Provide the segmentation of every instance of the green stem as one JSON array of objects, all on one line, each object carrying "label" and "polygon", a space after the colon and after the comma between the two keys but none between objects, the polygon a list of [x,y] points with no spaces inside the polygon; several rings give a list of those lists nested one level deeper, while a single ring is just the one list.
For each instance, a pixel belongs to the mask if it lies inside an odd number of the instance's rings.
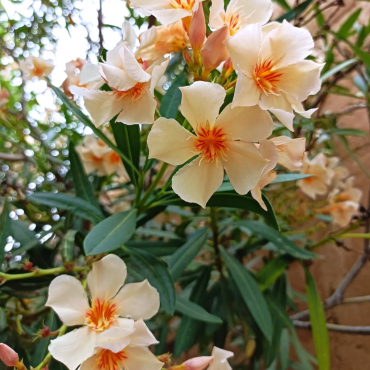
[{"label": "green stem", "polygon": [[[35,368],[32,370],[41,370],[47,366],[50,361],[52,357],[50,353],[48,353],[40,364]],[[66,330],[67,330],[67,326],[66,325],[62,325],[59,330],[58,337],[59,337],[65,334]]]},{"label": "green stem", "polygon": [[169,165],[166,163],[162,163],[161,167],[158,172],[152,183],[149,188],[140,202],[139,207],[144,207],[146,202],[155,190],[158,184],[162,178]]},{"label": "green stem", "polygon": [[341,235],[341,238],[355,238],[366,239],[370,239],[370,233],[346,233]]},{"label": "green stem", "polygon": [[84,271],[88,268],[86,267],[75,267],[71,269],[63,266],[61,267],[54,268],[48,269],[36,269],[33,271],[28,273],[20,274],[13,274],[1,273],[0,271],[0,279],[1,283],[3,283],[7,281],[17,280],[21,280],[36,277],[51,275],[56,275],[71,272],[80,272]]}]

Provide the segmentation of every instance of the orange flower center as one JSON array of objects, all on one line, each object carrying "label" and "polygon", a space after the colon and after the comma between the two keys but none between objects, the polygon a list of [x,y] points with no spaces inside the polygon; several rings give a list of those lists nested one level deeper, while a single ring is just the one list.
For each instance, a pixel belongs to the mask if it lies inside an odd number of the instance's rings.
[{"label": "orange flower center", "polygon": [[124,350],[121,351],[116,353],[106,349],[102,349],[98,354],[97,362],[98,364],[98,369],[103,370],[121,370],[122,368],[121,364],[122,365],[124,361],[127,357]]},{"label": "orange flower center", "polygon": [[194,6],[195,2],[195,0],[170,0],[170,3],[173,8],[177,9],[181,9],[192,10]]},{"label": "orange flower center", "polygon": [[112,164],[118,165],[120,162],[120,157],[117,153],[113,151],[109,156],[109,162]]},{"label": "orange flower center", "polygon": [[277,95],[279,93],[279,89],[275,84],[280,81],[280,78],[283,74],[272,70],[274,66],[272,60],[267,59],[261,63],[257,64],[254,70],[253,76],[256,83],[259,88],[263,90],[266,95],[271,94]]},{"label": "orange flower center", "polygon": [[98,157],[92,154],[91,153],[90,159],[91,157],[91,161],[95,164],[101,164],[103,162],[103,158],[102,157]]},{"label": "orange flower center", "polygon": [[126,91],[118,91],[116,92],[122,96],[132,95],[131,96],[132,102],[133,102],[141,98],[142,95],[146,92],[144,88],[143,87],[142,83],[137,83],[135,86],[130,89]]},{"label": "orange flower center", "polygon": [[227,18],[225,24],[226,22],[229,26],[229,31],[231,36],[235,35],[235,34],[240,28],[240,18],[239,14],[235,14],[233,13]]},{"label": "orange flower center", "polygon": [[195,148],[207,161],[211,161],[218,160],[220,155],[221,158],[227,157],[225,151],[228,150],[226,143],[226,135],[222,128],[216,127],[211,127],[207,121],[207,124],[202,126],[196,130],[197,138],[195,144]]},{"label": "orange flower center", "polygon": [[92,303],[92,308],[89,309],[86,314],[86,325],[97,331],[103,331],[109,328],[116,319],[116,315],[117,311],[116,304],[109,302],[102,301],[98,299],[94,299]]}]

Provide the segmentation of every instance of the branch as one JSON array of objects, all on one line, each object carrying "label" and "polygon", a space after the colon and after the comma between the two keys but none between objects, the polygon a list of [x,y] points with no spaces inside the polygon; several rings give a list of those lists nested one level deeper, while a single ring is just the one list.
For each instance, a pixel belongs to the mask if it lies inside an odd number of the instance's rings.
[{"label": "branch", "polygon": [[[340,325],[327,323],[326,326],[329,331],[333,331],[342,333],[351,334],[366,335],[370,335],[370,326],[354,326]],[[311,323],[309,322],[301,321],[297,320],[293,320],[292,322],[295,327],[302,329],[311,329]]]},{"label": "branch", "polygon": [[98,20],[99,41],[99,53],[100,55],[103,49],[103,36],[102,32],[103,24],[103,19],[102,4],[102,0],[100,0],[99,3]]},{"label": "branch", "polygon": [[[343,303],[344,299],[343,296],[345,292],[351,283],[356,277],[359,273],[362,268],[366,263],[368,261],[368,257],[366,255],[362,255],[353,266],[339,285],[335,291],[327,300],[323,302],[324,310],[328,310]],[[308,309],[299,313],[295,314],[290,317],[292,321],[305,320],[309,319],[309,314]]]},{"label": "branch", "polygon": [[23,161],[27,161],[28,159],[25,155],[21,154],[15,154],[1,153],[0,151],[0,160],[8,161],[13,162]]}]

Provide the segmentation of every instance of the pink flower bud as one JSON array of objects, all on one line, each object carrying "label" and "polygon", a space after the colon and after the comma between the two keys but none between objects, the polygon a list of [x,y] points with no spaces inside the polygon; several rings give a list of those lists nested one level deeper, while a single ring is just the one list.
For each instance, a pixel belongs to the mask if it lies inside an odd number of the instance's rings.
[{"label": "pink flower bud", "polygon": [[10,347],[3,343],[0,343],[0,358],[1,360],[5,365],[10,367],[14,367],[18,364],[19,360],[18,354],[12,349]]},{"label": "pink flower bud", "polygon": [[229,36],[229,30],[227,25],[226,25],[212,33],[208,38],[203,47],[200,53],[202,57],[203,63],[205,69],[208,73],[219,66],[222,62],[228,59],[229,55],[227,49],[223,43]]},{"label": "pink flower bud", "polygon": [[204,369],[212,362],[213,358],[212,356],[201,356],[203,357],[198,357],[190,359],[186,361],[182,364],[184,366],[184,370],[202,370]]},{"label": "pink flower bud", "polygon": [[205,20],[202,3],[198,3],[198,9],[194,13],[193,17],[190,24],[189,37],[190,43],[193,49],[193,54],[198,55],[201,48],[202,48],[206,35],[206,25]]},{"label": "pink flower bud", "polygon": [[182,53],[183,53],[183,57],[185,61],[188,65],[191,65],[193,62],[193,60],[188,50],[186,49],[184,49]]}]

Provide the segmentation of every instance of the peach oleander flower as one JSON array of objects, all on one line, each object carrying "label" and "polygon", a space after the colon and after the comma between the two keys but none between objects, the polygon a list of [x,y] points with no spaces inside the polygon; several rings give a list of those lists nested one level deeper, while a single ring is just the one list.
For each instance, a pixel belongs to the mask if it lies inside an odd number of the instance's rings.
[{"label": "peach oleander flower", "polygon": [[21,71],[22,71],[24,80],[29,80],[34,77],[41,78],[49,75],[53,71],[54,67],[53,63],[47,60],[37,57],[29,57],[19,63]]},{"label": "peach oleander flower", "polygon": [[263,158],[270,160],[262,173],[262,175],[257,185],[251,190],[251,194],[254,199],[257,200],[262,208],[267,211],[267,208],[262,198],[262,194],[261,189],[269,184],[276,179],[276,172],[272,170],[274,170],[278,161],[278,152],[276,146],[272,140],[263,140],[259,145],[259,150]]},{"label": "peach oleander flower", "polygon": [[147,280],[139,283],[124,284],[127,274],[126,264],[116,255],[108,255],[97,262],[93,263],[92,269],[87,278],[87,283],[91,296],[91,306],[89,303],[87,295],[80,281],[70,275],[61,275],[54,279],[49,286],[49,294],[46,306],[52,307],[63,323],[68,326],[74,326],[78,325],[82,327],[51,341],[49,351],[55,359],[65,364],[70,370],[74,370],[82,363],[93,355],[100,334],[108,329],[114,328],[129,335],[134,331],[134,324],[133,320],[148,319],[155,315],[159,308],[159,295],[156,289],[151,286]]},{"label": "peach oleander flower", "polygon": [[94,352],[92,356],[83,362],[79,370],[121,370],[125,369],[146,370],[161,370],[163,364],[157,358],[147,347],[158,342],[142,320],[138,320],[133,325],[134,332],[130,333],[126,330],[119,328],[111,328],[98,335]]},{"label": "peach oleander flower", "polygon": [[208,370],[232,370],[228,362],[228,358],[232,357],[234,356],[233,352],[228,351],[223,349],[221,349],[215,346],[213,348],[211,356],[205,356],[197,357],[187,360],[183,364],[176,366],[171,367],[169,370],[204,370],[208,365]]},{"label": "peach oleander flower", "polygon": [[135,55],[137,59],[141,59],[149,62],[157,60],[167,54],[180,51],[190,46],[188,35],[183,26],[182,21],[178,21],[174,23],[166,26],[153,26],[139,36],[140,45]]},{"label": "peach oleander flower", "polygon": [[325,155],[321,153],[317,155],[311,160],[309,160],[306,153],[304,158],[302,167],[300,171],[303,174],[308,174],[313,176],[297,181],[297,185],[303,193],[307,195],[313,199],[315,199],[317,195],[323,195],[327,193],[328,187],[331,183],[334,175],[334,171],[328,167],[328,159]]},{"label": "peach oleander flower", "polygon": [[280,136],[269,139],[275,144],[278,154],[278,164],[284,167],[290,171],[298,171],[302,167],[303,163],[304,156],[305,150],[305,138],[298,138],[292,139],[286,136]]},{"label": "peach oleander flower", "polygon": [[337,157],[330,157],[328,160],[328,168],[329,168],[334,171],[333,172],[333,188],[341,187],[345,187],[344,186],[343,180],[347,179],[349,175],[349,171],[343,166],[340,165],[340,159]]},{"label": "peach oleander flower", "polygon": [[67,77],[64,81],[62,85],[64,92],[71,97],[70,86],[74,86],[83,87],[90,89],[99,89],[104,83],[104,81],[100,75],[96,66],[80,58],[76,58],[78,59],[66,63],[66,71]]},{"label": "peach oleander flower", "polygon": [[317,210],[318,213],[329,214],[333,217],[333,223],[339,225],[340,227],[344,227],[348,225],[354,215],[358,214],[362,192],[361,190],[353,187],[354,178],[350,177],[338,188],[334,189],[329,195],[329,204],[321,209]]},{"label": "peach oleander flower", "polygon": [[193,11],[196,6],[204,0],[132,0],[130,6],[140,8],[147,11],[154,16],[164,25],[168,25],[176,22],[179,20],[193,16]]},{"label": "peach oleander flower", "polygon": [[[97,175],[102,176],[107,176],[112,174],[116,174],[122,176],[127,177],[127,174],[122,163],[120,156],[101,140],[94,135],[85,135],[82,144],[76,147],[76,150],[79,154],[84,167],[87,174],[90,174],[96,171]],[[114,140],[113,136],[109,135]]]},{"label": "peach oleander flower", "polygon": [[226,12],[224,9],[224,0],[212,0],[212,4],[209,21],[211,28],[216,29],[223,27],[226,23],[228,27],[230,36],[235,35],[240,29],[249,24],[257,23],[262,24],[267,23],[271,16],[273,7],[271,0],[231,0],[227,7]]},{"label": "peach oleander flower", "polygon": [[8,103],[10,95],[9,94],[8,90],[4,88],[0,88],[0,109],[2,108]]},{"label": "peach oleander flower", "polygon": [[95,89],[88,89],[72,86],[70,89],[73,94],[83,97],[86,108],[90,114],[96,126],[98,127],[118,115],[116,121],[124,123],[129,125],[134,124],[152,124],[154,121],[154,116],[157,103],[154,97],[154,89],[159,79],[163,76],[168,64],[169,59],[164,59],[158,60],[148,67],[145,63],[141,64],[136,60],[135,56],[123,42],[107,53],[107,59],[105,63],[100,63],[98,68],[101,76],[112,91],[103,91]]},{"label": "peach oleander flower", "polygon": [[293,125],[294,111],[308,119],[316,109],[305,111],[301,103],[310,95],[317,93],[321,87],[320,72],[323,66],[310,60],[304,60],[312,51],[314,44],[311,34],[305,29],[295,27],[283,20],[283,23],[272,22],[264,26],[257,24],[248,25],[242,29],[234,36],[224,42],[227,47],[234,66],[238,72],[238,76],[232,108],[239,106],[253,106],[258,104],[262,109],[271,111],[281,123],[285,125],[289,130],[293,131]]},{"label": "peach oleander flower", "polygon": [[253,143],[265,139],[272,133],[273,123],[269,114],[258,107],[241,107],[232,109],[230,104],[219,114],[220,109],[224,102],[226,94],[224,89],[220,85],[199,81],[188,87],[180,88],[182,95],[181,112],[193,128],[195,135],[188,131],[173,119],[160,118],[156,120],[148,137],[149,158],[156,158],[172,165],[180,165],[196,156],[198,157],[178,171],[172,179],[172,189],[185,201],[198,204],[205,208],[207,202],[213,193],[219,188],[223,181],[225,169],[235,190],[240,194],[246,194],[256,186],[268,161],[264,159]]}]

